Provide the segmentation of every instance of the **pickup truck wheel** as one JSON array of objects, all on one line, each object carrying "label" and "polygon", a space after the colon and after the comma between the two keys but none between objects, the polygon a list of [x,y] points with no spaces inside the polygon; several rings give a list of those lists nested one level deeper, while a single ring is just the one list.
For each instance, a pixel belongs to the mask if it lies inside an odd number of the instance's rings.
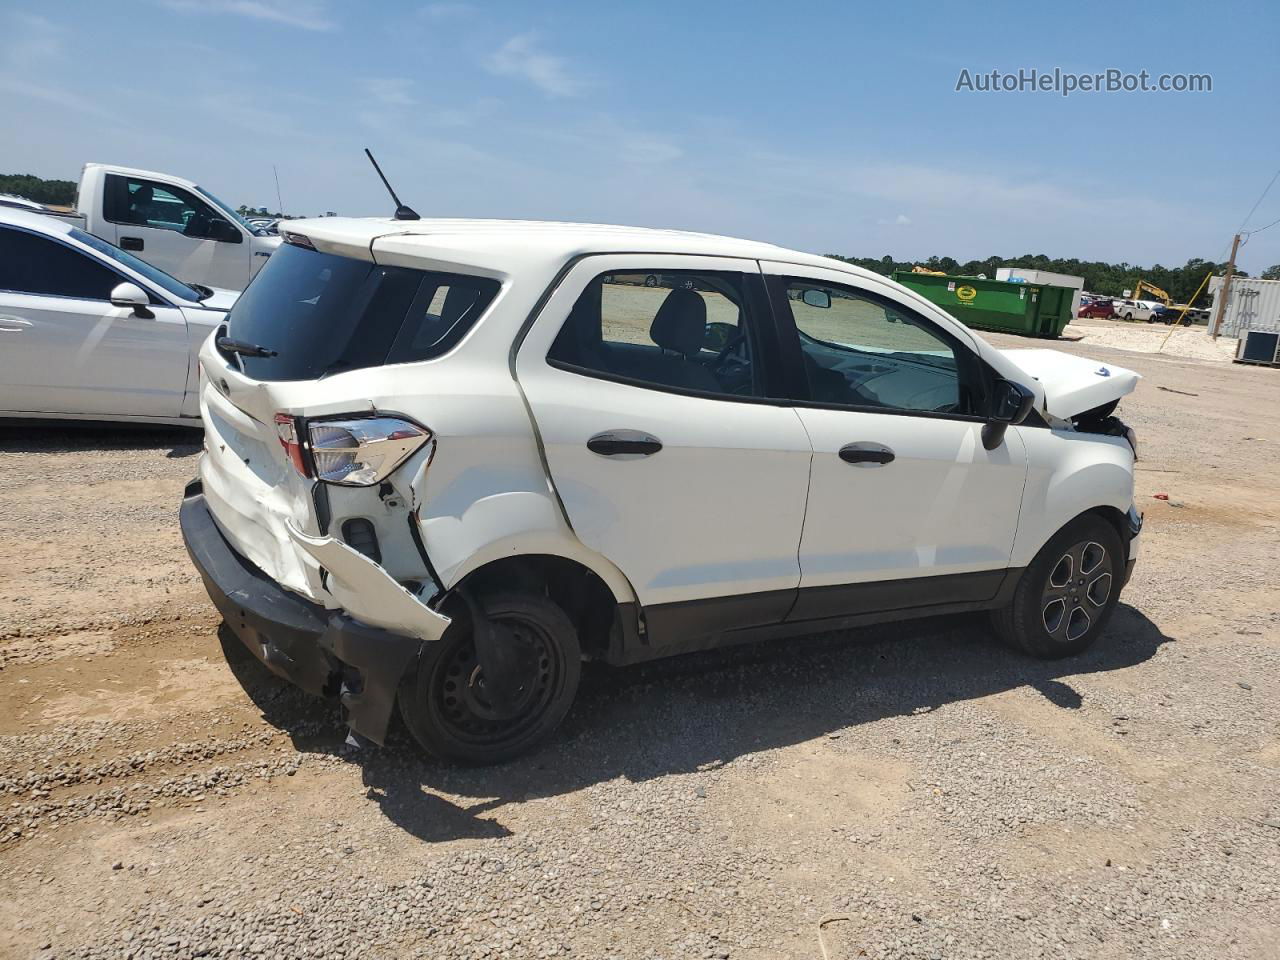
[{"label": "pickup truck wheel", "polygon": [[1123,546],[1114,528],[1099,516],[1087,515],[1071,523],[1049,541],[1024,572],[1009,606],[992,612],[992,622],[998,635],[1009,645],[1040,659],[1055,659],[1079,654],[1091,645],[1102,631],[1118,600],[1124,569]]},{"label": "pickup truck wheel", "polygon": [[1123,319],[1127,322],[1132,322],[1133,318],[1133,314],[1131,312],[1127,312],[1123,315]]},{"label": "pickup truck wheel", "polygon": [[402,716],[412,735],[425,750],[442,760],[471,765],[497,763],[522,754],[547,737],[563,720],[575,696],[580,674],[581,657],[576,628],[561,608],[547,598],[538,595],[509,593],[482,598],[484,616],[505,628],[504,634],[520,646],[519,657],[525,674],[512,700],[500,706],[486,693],[484,676],[478,662],[470,627],[465,616],[459,616],[438,642],[425,644],[415,669],[411,669],[402,682],[398,697]]}]

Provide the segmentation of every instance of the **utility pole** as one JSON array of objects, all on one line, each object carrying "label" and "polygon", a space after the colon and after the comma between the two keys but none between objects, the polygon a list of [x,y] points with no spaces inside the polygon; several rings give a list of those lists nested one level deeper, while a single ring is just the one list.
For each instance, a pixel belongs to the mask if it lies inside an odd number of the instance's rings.
[{"label": "utility pole", "polygon": [[1222,288],[1220,293],[1214,318],[1210,331],[1211,338],[1216,341],[1224,314],[1235,265],[1235,261],[1239,245],[1241,241],[1241,236],[1238,232],[1234,237],[1229,259],[1226,269]]}]

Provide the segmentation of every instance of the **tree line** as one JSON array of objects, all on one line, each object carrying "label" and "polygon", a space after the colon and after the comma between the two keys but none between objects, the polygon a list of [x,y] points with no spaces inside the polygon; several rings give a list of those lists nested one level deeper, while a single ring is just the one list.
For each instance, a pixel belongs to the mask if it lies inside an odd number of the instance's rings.
[{"label": "tree line", "polygon": [[[1148,268],[1130,264],[1055,258],[1040,254],[1012,258],[992,257],[962,263],[950,257],[932,256],[924,260],[899,261],[887,255],[878,259],[830,254],[832,257],[887,276],[897,270],[910,270],[916,265],[953,275],[975,277],[981,274],[993,280],[999,267],[1033,269],[1083,277],[1085,291],[1119,298],[1125,289],[1134,290],[1139,279],[1143,279],[1166,291],[1175,302],[1185,303],[1194,295],[1208,273],[1222,275],[1227,265],[1194,258],[1181,267],[1167,267],[1157,264]],[[1280,264],[1263,271],[1262,279],[1280,279]],[[1248,273],[1237,268],[1234,275],[1248,277]],[[1205,302],[1207,295],[1202,292],[1199,303]]]},{"label": "tree line", "polygon": [[74,206],[78,184],[72,181],[62,180],[45,180],[32,174],[0,174],[0,194],[12,194],[47,205],[64,206]]}]

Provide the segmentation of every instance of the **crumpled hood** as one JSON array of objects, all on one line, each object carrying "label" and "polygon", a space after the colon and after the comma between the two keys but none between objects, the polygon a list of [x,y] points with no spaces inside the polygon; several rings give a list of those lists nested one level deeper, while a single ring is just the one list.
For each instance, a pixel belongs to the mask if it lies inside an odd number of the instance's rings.
[{"label": "crumpled hood", "polygon": [[1017,349],[999,351],[1009,360],[1041,385],[1045,398],[1043,413],[1066,420],[1121,398],[1134,390],[1140,375],[1131,370],[1050,349]]}]

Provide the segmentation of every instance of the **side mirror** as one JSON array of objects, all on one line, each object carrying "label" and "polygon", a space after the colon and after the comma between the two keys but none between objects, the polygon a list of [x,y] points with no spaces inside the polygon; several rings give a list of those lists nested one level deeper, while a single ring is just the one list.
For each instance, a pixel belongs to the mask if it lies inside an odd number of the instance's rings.
[{"label": "side mirror", "polygon": [[240,230],[227,220],[220,218],[212,218],[207,225],[207,238],[220,242],[241,243],[243,239]]},{"label": "side mirror", "polygon": [[718,353],[726,347],[739,332],[736,325],[718,321],[713,321],[706,324],[704,334],[703,349]]},{"label": "side mirror", "polygon": [[982,431],[983,446],[988,451],[993,450],[1001,444],[1008,426],[1012,424],[1016,425],[1024,421],[1033,409],[1035,394],[1027,387],[1017,382],[1000,379],[995,381],[992,402],[988,420]]},{"label": "side mirror", "polygon": [[804,290],[802,297],[803,302],[807,305],[818,308],[829,309],[831,306],[831,296],[827,291],[809,288]]},{"label": "side mirror", "polygon": [[110,299],[112,306],[132,309],[135,316],[149,318],[153,315],[150,310],[150,298],[144,290],[132,282],[122,282],[111,290]]}]

